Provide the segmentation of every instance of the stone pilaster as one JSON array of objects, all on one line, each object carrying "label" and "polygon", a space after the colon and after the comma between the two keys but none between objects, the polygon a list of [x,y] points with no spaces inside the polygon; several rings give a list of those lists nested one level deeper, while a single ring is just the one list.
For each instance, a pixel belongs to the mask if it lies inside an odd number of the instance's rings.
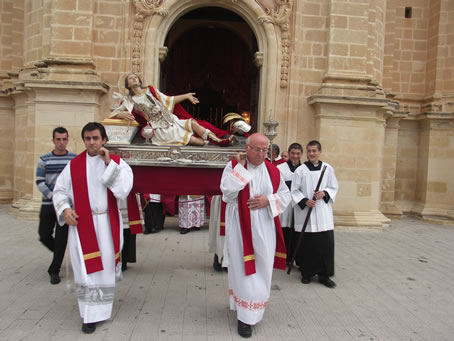
[{"label": "stone pilaster", "polygon": [[0,163],[0,204],[12,203],[13,195],[13,177],[14,139],[14,112],[13,101],[6,95],[6,91],[0,91],[0,98],[0,153],[2,156],[2,160]]},{"label": "stone pilaster", "polygon": [[13,203],[11,211],[24,219],[37,219],[41,198],[41,194],[35,184],[35,176],[36,164],[39,156],[52,150],[52,130],[58,126],[63,126],[68,129],[70,141],[67,148],[74,152],[81,152],[84,148],[80,135],[81,128],[89,121],[101,121],[103,116],[100,109],[101,97],[108,91],[108,87],[93,69],[93,64],[88,60],[81,60],[65,58],[50,58],[21,71],[13,96],[15,103],[15,139],[16,151],[14,159],[14,188]]},{"label": "stone pilaster", "polygon": [[[408,113],[396,110],[396,107],[389,106],[383,110],[389,111],[386,122],[383,163],[383,169],[381,189],[381,198],[380,211],[389,218],[402,218],[402,210],[396,206],[395,199],[396,188],[397,166],[399,124],[400,120],[406,117]],[[391,103],[397,105],[397,102]]]},{"label": "stone pilaster", "polygon": [[385,125],[386,119],[390,114],[384,109],[391,101],[385,98],[385,93],[368,70],[369,24],[370,0],[364,0],[351,3],[339,0],[330,0],[329,17],[328,58],[326,73],[318,92],[307,99],[314,108],[315,135],[323,146],[322,159],[333,165],[340,187],[335,206],[335,226],[340,227],[358,227],[381,228],[390,222],[380,211],[381,193],[381,183],[384,157]]},{"label": "stone pilaster", "polygon": [[454,168],[454,113],[440,112],[428,112],[417,116],[420,121],[420,135],[418,164],[417,173],[416,204],[413,212],[425,219],[438,220],[452,219],[452,215],[454,204],[454,181],[452,175],[452,171]]},{"label": "stone pilaster", "polygon": [[355,1],[355,3],[348,3],[342,0],[331,0],[329,19],[328,55],[327,76],[330,78],[346,75],[350,78],[355,75],[360,78],[366,77],[367,50],[368,48],[368,21],[369,0]]},{"label": "stone pilaster", "polygon": [[336,200],[334,216],[336,227],[365,227],[379,229],[388,225],[390,220],[379,211],[380,205],[384,139],[385,131],[384,126],[385,120],[383,111],[378,110],[389,102],[383,98],[354,97],[327,95],[315,95],[309,98],[309,103],[315,107],[316,133],[322,145],[323,150],[321,159],[333,165],[339,184],[339,192]]}]

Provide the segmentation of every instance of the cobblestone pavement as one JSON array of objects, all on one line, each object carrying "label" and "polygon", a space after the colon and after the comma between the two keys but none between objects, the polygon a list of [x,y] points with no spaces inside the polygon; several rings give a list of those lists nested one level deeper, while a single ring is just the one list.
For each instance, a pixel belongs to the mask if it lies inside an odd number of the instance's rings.
[{"label": "cobblestone pavement", "polygon": [[[213,255],[207,252],[207,228],[184,235],[178,234],[175,220],[169,219],[164,230],[157,234],[137,236],[138,263],[131,265],[116,289],[113,318],[99,325],[93,335],[83,335],[75,294],[66,291],[66,269],[62,269],[63,281],[57,286],[50,285],[47,270],[52,255],[38,241],[37,222],[18,220],[8,213],[9,206],[0,206],[0,228],[2,232],[0,240],[0,340],[240,340],[236,328],[236,315],[228,309],[228,287],[226,274],[214,272],[212,268]],[[451,285],[454,281],[454,226],[430,224],[407,216],[401,220],[393,220],[391,226],[382,232],[364,231],[336,231],[336,289],[329,289],[315,282],[308,285],[302,285],[296,268],[289,277],[284,271],[275,270],[271,296],[263,321],[253,328],[253,340],[454,340],[454,293]]]}]

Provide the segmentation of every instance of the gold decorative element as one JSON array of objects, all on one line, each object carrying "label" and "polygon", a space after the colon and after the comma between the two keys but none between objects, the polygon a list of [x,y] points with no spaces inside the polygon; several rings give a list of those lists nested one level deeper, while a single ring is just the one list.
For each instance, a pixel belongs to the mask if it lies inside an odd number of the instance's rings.
[{"label": "gold decorative element", "polygon": [[263,24],[267,24],[269,23],[278,25],[281,29],[281,45],[282,49],[281,60],[281,69],[280,84],[281,88],[286,88],[288,85],[288,79],[290,60],[290,18],[293,8],[293,0],[255,0],[265,12],[267,16],[258,17],[258,21]]},{"label": "gold decorative element", "polygon": [[231,120],[236,119],[245,120],[242,116],[236,113],[231,112],[224,115],[223,125],[224,124],[225,124]]},{"label": "gold decorative element", "polygon": [[136,9],[136,11],[133,28],[134,32],[133,39],[132,62],[132,70],[135,72],[140,72],[141,68],[142,43],[142,39],[145,19],[154,15],[166,16],[168,13],[168,9],[162,5],[165,0],[133,0],[133,4]]},{"label": "gold decorative element", "polygon": [[244,119],[244,121],[248,124],[250,124],[250,112],[246,111],[243,111],[241,115]]},{"label": "gold decorative element", "polygon": [[286,259],[287,255],[284,253],[276,252],[275,255],[276,257]]},{"label": "gold decorative element", "polygon": [[89,260],[95,258],[97,258],[101,256],[99,251],[95,252],[86,254],[85,253],[83,257],[84,259],[85,260]]},{"label": "gold decorative element", "polygon": [[255,255],[253,254],[249,255],[242,257],[244,258],[244,262],[251,261],[251,260],[255,260]]},{"label": "gold decorative element", "polygon": [[139,126],[139,123],[136,121],[129,121],[121,119],[105,119],[100,122],[104,125],[123,126],[130,126],[135,127]]}]

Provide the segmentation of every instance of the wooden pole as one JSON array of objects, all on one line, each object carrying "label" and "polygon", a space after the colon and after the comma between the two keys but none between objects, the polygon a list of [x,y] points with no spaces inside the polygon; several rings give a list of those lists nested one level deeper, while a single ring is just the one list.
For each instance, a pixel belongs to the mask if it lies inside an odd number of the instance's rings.
[{"label": "wooden pole", "polygon": [[[307,227],[308,222],[312,211],[312,207],[308,207],[308,211],[304,222],[302,230],[297,241],[297,243],[294,251],[293,256],[289,264],[287,274],[290,274],[293,266],[293,264],[297,256],[302,242],[303,236]],[[327,167],[326,164],[323,168],[316,187],[312,200],[315,200],[315,193],[319,191],[320,185]]]}]

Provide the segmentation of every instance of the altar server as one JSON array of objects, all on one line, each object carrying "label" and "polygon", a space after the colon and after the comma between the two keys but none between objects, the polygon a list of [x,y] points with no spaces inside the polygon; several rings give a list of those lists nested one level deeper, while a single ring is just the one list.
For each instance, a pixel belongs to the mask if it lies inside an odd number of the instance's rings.
[{"label": "altar server", "polygon": [[[278,165],[277,167],[281,173],[284,180],[289,189],[291,189],[292,178],[295,171],[301,164],[301,159],[303,152],[303,147],[298,143],[293,143],[288,147],[289,160],[285,162]],[[294,233],[294,210],[293,205],[290,204],[284,212],[280,216],[280,220],[283,232],[286,247],[287,251],[287,262],[289,262],[293,255]]]},{"label": "altar server", "polygon": [[66,222],[69,226],[69,249],[77,292],[80,314],[83,320],[82,331],[86,333],[93,333],[96,328],[96,323],[110,318],[112,310],[116,277],[120,274],[120,252],[122,244],[122,221],[117,203],[118,199],[126,199],[132,187],[133,181],[133,176],[131,168],[117,156],[110,153],[104,146],[107,141],[106,131],[100,123],[90,121],[82,130],[82,136],[86,150],[73,159],[65,168],[57,180],[54,190],[53,202],[60,225]]},{"label": "altar server", "polygon": [[[334,203],[338,189],[338,183],[332,167],[319,159],[322,151],[321,143],[314,140],[307,143],[306,150],[308,160],[300,167],[295,171],[292,182],[291,191],[293,202],[298,203],[295,207],[295,231],[301,232],[307,215],[308,207],[313,207],[304,236],[298,257],[298,261],[301,271],[303,284],[309,284],[313,275],[318,275],[319,282],[330,288],[334,288],[337,284],[329,278],[334,275],[334,231],[333,212],[332,207]],[[326,164],[327,168],[320,186],[319,191],[314,193],[321,174],[322,169]]]},{"label": "altar server", "polygon": [[250,337],[252,333],[251,326],[261,321],[270,296],[272,273],[273,266],[285,270],[286,262],[286,250],[278,215],[285,210],[291,199],[290,192],[276,167],[269,162],[265,160],[269,146],[269,141],[263,134],[257,133],[250,136],[246,142],[246,153],[238,153],[232,161],[225,167],[221,181],[221,189],[226,206],[226,238],[229,263],[228,269],[230,308],[237,311],[238,327],[238,333],[243,337]]}]

